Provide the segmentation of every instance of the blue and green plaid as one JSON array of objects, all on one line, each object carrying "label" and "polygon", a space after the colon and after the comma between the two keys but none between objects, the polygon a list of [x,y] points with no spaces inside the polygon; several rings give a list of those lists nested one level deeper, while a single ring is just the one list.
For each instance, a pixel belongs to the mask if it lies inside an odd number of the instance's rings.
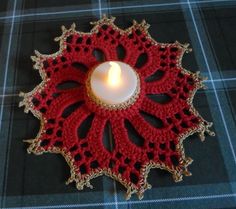
[{"label": "blue and green plaid", "polygon": [[[131,0],[53,0],[1,0],[0,5],[0,164],[0,208],[32,208],[36,209],[63,208],[81,208],[88,209],[93,208],[120,209],[143,208],[147,209],[162,208],[180,209],[215,208],[236,208],[236,121],[236,0],[168,0],[147,0],[143,1]],[[186,154],[194,159],[194,163],[189,167],[194,176],[184,178],[181,183],[174,183],[170,174],[162,170],[154,169],[150,172],[148,180],[154,187],[147,191],[143,200],[139,201],[135,195],[129,201],[125,201],[124,196],[125,190],[121,185],[106,177],[102,177],[92,180],[94,190],[86,189],[77,192],[74,185],[65,186],[65,181],[69,176],[69,169],[65,161],[60,155],[46,154],[39,156],[26,154],[26,146],[21,140],[35,137],[39,128],[39,121],[30,114],[24,114],[23,109],[18,108],[19,99],[18,95],[19,91],[28,92],[41,81],[37,71],[32,70],[32,64],[30,56],[35,48],[44,53],[49,54],[58,50],[58,44],[52,40],[61,34],[60,28],[61,24],[69,27],[74,21],[80,31],[89,31],[90,27],[89,22],[98,19],[103,13],[117,17],[116,24],[123,28],[130,26],[133,19],[140,21],[144,19],[151,25],[150,34],[159,42],[171,42],[177,40],[182,43],[190,42],[194,52],[185,56],[182,63],[185,68],[195,71],[200,70],[202,75],[210,78],[206,82],[208,89],[198,91],[194,100],[194,104],[204,118],[214,122],[215,137],[207,137],[204,144],[194,135],[184,142]]]}]

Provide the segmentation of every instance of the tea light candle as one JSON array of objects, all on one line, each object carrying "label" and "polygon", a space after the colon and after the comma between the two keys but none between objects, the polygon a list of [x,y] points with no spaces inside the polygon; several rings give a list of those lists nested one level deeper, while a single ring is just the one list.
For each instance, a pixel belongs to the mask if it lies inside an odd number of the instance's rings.
[{"label": "tea light candle", "polygon": [[108,61],[98,65],[93,71],[90,78],[90,83],[91,89],[95,97],[100,100],[105,104],[114,105],[119,104],[125,102],[131,98],[134,94],[136,90],[138,83],[138,76],[132,67],[127,64],[123,62],[117,61]]}]

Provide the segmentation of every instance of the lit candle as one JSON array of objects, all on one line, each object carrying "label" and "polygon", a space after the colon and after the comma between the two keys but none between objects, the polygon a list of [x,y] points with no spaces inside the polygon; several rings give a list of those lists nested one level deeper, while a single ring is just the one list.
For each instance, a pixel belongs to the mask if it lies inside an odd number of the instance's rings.
[{"label": "lit candle", "polygon": [[127,64],[123,62],[117,61],[109,61],[102,63],[95,68],[92,73],[90,78],[90,82],[91,90],[95,97],[101,101],[106,104],[113,105],[119,104],[125,102],[131,98],[136,92],[138,83],[138,79],[137,74],[132,67]]},{"label": "lit candle", "polygon": [[112,86],[118,86],[120,84],[121,76],[121,72],[120,65],[115,62],[111,62],[113,61],[109,62],[110,66],[111,66],[108,72],[108,83]]}]

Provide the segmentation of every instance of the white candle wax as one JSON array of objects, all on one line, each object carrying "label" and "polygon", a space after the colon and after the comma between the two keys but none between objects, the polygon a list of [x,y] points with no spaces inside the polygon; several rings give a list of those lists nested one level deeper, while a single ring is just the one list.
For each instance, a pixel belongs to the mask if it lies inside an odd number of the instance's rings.
[{"label": "white candle wax", "polygon": [[136,90],[138,82],[137,75],[132,67],[127,64],[123,62],[117,61],[107,61],[97,66],[93,71],[91,75],[90,81],[91,89],[94,95],[105,104],[114,105],[119,104],[125,102],[131,98],[134,94]]}]

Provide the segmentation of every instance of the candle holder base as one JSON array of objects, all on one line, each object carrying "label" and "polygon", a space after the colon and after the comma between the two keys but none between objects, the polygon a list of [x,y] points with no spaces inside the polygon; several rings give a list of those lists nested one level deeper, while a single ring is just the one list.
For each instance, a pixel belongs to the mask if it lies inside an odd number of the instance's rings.
[{"label": "candle holder base", "polygon": [[[138,73],[128,65],[124,63],[119,61],[120,62],[114,61],[120,64],[124,68],[122,73],[124,78],[123,81],[125,81],[119,85],[121,86],[114,87],[107,85],[107,81],[105,76],[107,75],[108,70],[98,67],[103,66],[107,67],[107,65],[110,61],[104,62],[99,65],[89,72],[87,82],[86,80],[87,93],[88,97],[94,102],[98,105],[104,108],[111,110],[118,110],[125,109],[135,103],[139,96],[140,92],[140,79]],[[97,85],[93,85],[93,80],[97,79]]]}]

